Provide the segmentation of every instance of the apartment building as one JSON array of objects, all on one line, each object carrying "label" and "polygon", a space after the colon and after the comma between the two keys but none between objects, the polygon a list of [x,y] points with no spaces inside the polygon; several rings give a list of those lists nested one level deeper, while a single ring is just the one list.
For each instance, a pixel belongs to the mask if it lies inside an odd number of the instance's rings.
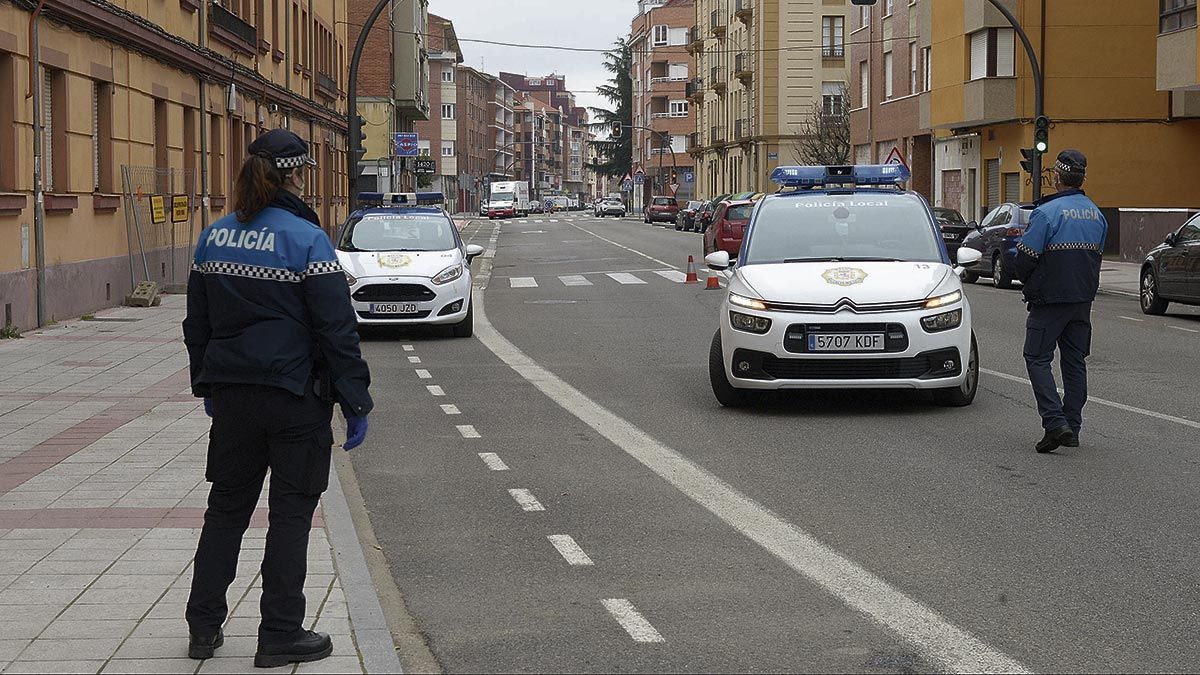
[{"label": "apartment building", "polygon": [[[1195,1],[1130,2],[1126,0],[1091,0],[1082,14],[1077,3],[1008,2],[1027,32],[1045,71],[1045,111],[1051,120],[1049,159],[1068,146],[1082,150],[1089,158],[1088,194],[1103,208],[1196,206],[1195,176],[1200,174],[1200,112],[1195,101]],[[1020,149],[1032,147],[1034,95],[1031,66],[1007,21],[984,0],[932,3],[932,79],[930,127],[936,131],[934,199],[939,203],[959,208],[968,219],[978,218],[1000,202],[1030,199],[1033,185],[1020,167]],[[1051,190],[1048,160],[1041,178],[1045,191]]]},{"label": "apartment building", "polygon": [[[412,172],[404,170],[394,154],[393,139],[396,132],[414,132],[416,122],[431,119],[427,38],[429,32],[428,0],[392,0],[390,11],[379,18],[368,35],[358,73],[357,112],[364,120],[362,129],[364,154],[359,162],[360,176],[359,191],[385,190],[414,190],[416,183]],[[352,39],[357,40],[358,26],[363,26],[376,5],[375,0],[346,0],[340,3],[354,28]]]},{"label": "apartment building", "polygon": [[[36,23],[36,44],[29,31],[31,14],[22,4],[0,3],[0,320],[21,330],[120,303],[136,281],[179,282],[186,278],[189,245],[204,224],[229,212],[232,181],[251,141],[264,129],[287,126],[308,141],[318,166],[309,177],[310,202],[328,228],[348,215],[344,173],[347,129],[345,120],[346,4],[332,0],[280,0],[146,3],[45,0]],[[175,195],[189,198],[180,223],[152,225],[150,204],[161,197],[169,204]],[[40,192],[35,187],[35,134],[42,143]]]},{"label": "apartment building", "polygon": [[632,71],[633,95],[632,163],[635,171],[641,169],[647,175],[642,190],[634,195],[633,206],[636,212],[653,195],[672,195],[685,202],[694,195],[695,182],[687,183],[686,176],[694,176],[692,156],[688,152],[688,140],[695,126],[686,90],[687,84],[695,74],[696,60],[687,48],[689,31],[697,19],[693,0],[643,0],[639,4],[639,13],[632,22],[629,40],[632,49],[633,63]]},{"label": "apartment building", "polygon": [[742,191],[767,189],[769,174],[776,166],[799,163],[805,124],[827,97],[840,95],[848,82],[846,53],[824,47],[822,27],[839,18],[844,26],[850,5],[844,0],[694,0],[696,22],[689,33],[688,48],[697,59],[697,76],[685,87],[697,124],[689,148],[696,164],[697,192],[700,197]]},{"label": "apartment building", "polygon": [[899,160],[909,167],[913,177],[908,186],[932,201],[933,173],[932,153],[933,141],[930,128],[931,7],[936,0],[882,0],[874,6],[852,6],[847,25],[839,15],[822,17],[822,52],[834,55],[846,53],[844,35],[849,27],[849,88],[842,95],[831,87],[824,98],[831,113],[844,104],[845,99],[833,96],[849,96],[852,160],[856,163],[882,163]]},{"label": "apartment building", "polygon": [[[594,179],[584,161],[588,144],[593,137],[588,127],[588,115],[585,109],[577,105],[574,94],[567,88],[566,79],[564,75],[530,76],[501,72],[499,78],[515,90],[524,103],[523,129],[529,136],[519,139],[521,145],[533,144],[541,123],[544,148],[523,147],[522,160],[526,175],[533,176],[530,190],[544,197],[566,194],[578,196],[583,201],[592,195]],[[545,165],[535,166],[540,153],[544,149],[546,155]]]},{"label": "apartment building", "polygon": [[414,129],[418,134],[422,154],[434,159],[435,171],[432,175],[417,176],[417,188],[441,191],[446,199],[446,208],[452,213],[459,211],[458,176],[458,88],[456,83],[457,67],[464,60],[452,21],[430,13],[428,17],[429,33],[427,39],[428,65],[430,81],[429,98],[431,113],[429,120],[415,122]]}]

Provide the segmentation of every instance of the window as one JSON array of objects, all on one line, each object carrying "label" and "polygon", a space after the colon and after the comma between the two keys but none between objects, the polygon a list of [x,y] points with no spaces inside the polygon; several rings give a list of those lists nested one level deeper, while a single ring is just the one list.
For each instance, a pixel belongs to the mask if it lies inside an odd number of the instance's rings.
[{"label": "window", "polygon": [[113,89],[111,84],[106,82],[93,82],[92,127],[93,173],[94,192],[109,193],[114,192],[112,158],[112,103]]},{"label": "window", "polygon": [[971,56],[970,71],[972,81],[989,77],[1013,77],[1015,72],[1015,34],[1012,28],[991,28],[972,33],[970,37]]},{"label": "window", "polygon": [[455,72],[452,67],[448,67],[443,69],[441,75],[441,81],[445,83],[453,83],[455,80]]},{"label": "window", "polygon": [[883,5],[883,16],[888,17],[892,15],[893,11],[893,0],[884,0]]},{"label": "window", "polygon": [[[68,111],[66,73],[44,67],[43,72],[43,122],[44,126],[43,147],[43,171],[44,189],[48,192],[61,191],[65,192],[69,190],[70,167],[65,154],[67,150],[67,119]],[[60,156],[59,162],[54,160],[56,154]]]},{"label": "window", "polygon": [[669,43],[669,33],[668,26],[664,25],[655,25],[652,29],[652,46],[657,47],[667,46]]},{"label": "window", "polygon": [[17,142],[15,117],[18,98],[16,91],[16,70],[15,59],[10,53],[0,52],[0,191],[14,191],[16,187],[17,157]]},{"label": "window", "polygon": [[167,100],[155,99],[153,113],[153,128],[154,162],[156,168],[169,168],[169,152],[168,148],[169,116]]},{"label": "window", "polygon": [[672,116],[686,116],[689,110],[689,103],[685,100],[679,101],[673,100],[669,102],[669,114]]},{"label": "window", "polygon": [[931,47],[924,47],[921,49],[922,73],[922,91],[931,91]]},{"label": "window", "polygon": [[824,16],[822,20],[822,56],[829,58],[842,58],[844,54],[844,24],[845,18],[841,16]]},{"label": "window", "polygon": [[870,23],[870,6],[860,5],[859,8],[859,23],[860,27],[867,27]]},{"label": "window", "polygon": [[196,163],[196,118],[195,109],[188,107],[183,107],[183,167],[186,174],[192,178],[185,178],[185,184],[189,179],[194,186],[196,180],[194,174]]},{"label": "window", "polygon": [[837,115],[844,111],[845,107],[845,87],[843,83],[839,82],[822,82],[822,109],[824,114],[829,115]]},{"label": "window", "polygon": [[918,93],[919,89],[918,72],[918,51],[916,42],[909,42],[909,94],[913,94]]},{"label": "window", "polygon": [[272,0],[271,24],[272,28],[272,32],[271,45],[278,51],[282,52],[283,46],[279,40],[279,27],[282,22],[280,18],[279,0]]},{"label": "window", "polygon": [[443,141],[441,148],[441,155],[444,157],[455,157],[455,141]]},{"label": "window", "polygon": [[893,67],[894,63],[893,54],[890,50],[884,53],[884,70],[883,74],[884,82],[884,101],[893,99]]},{"label": "window", "polygon": [[869,92],[869,69],[867,61],[861,61],[859,71],[860,89],[859,108],[868,107],[870,103]]},{"label": "window", "polygon": [[1197,26],[1197,0],[1160,0],[1160,34]]},{"label": "window", "polygon": [[220,157],[222,150],[222,135],[223,127],[221,118],[214,114],[210,116],[209,151],[210,173],[210,193],[214,195],[226,195],[222,171],[223,166]]},{"label": "window", "polygon": [[455,104],[442,104],[442,119],[447,120],[454,120],[456,113],[455,108]]}]

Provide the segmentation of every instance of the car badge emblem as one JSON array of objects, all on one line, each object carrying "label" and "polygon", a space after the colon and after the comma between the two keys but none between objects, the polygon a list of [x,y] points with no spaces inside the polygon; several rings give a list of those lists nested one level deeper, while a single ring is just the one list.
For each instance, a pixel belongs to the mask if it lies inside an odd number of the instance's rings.
[{"label": "car badge emblem", "polygon": [[825,281],[830,284],[845,287],[860,284],[867,278],[868,274],[861,268],[839,267],[826,270],[822,275]]},{"label": "car badge emblem", "polygon": [[384,268],[402,268],[411,265],[412,260],[411,256],[400,254],[381,254],[378,258],[378,264]]}]

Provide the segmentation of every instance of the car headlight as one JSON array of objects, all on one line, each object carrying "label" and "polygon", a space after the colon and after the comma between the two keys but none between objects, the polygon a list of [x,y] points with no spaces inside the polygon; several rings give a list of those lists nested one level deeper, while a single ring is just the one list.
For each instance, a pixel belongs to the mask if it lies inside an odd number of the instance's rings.
[{"label": "car headlight", "polygon": [[757,334],[764,334],[770,330],[771,324],[771,319],[763,317],[754,316],[737,312],[731,311],[730,316],[731,326],[737,330]]},{"label": "car headlight", "polygon": [[357,283],[357,279],[352,275],[348,272],[344,271],[344,272],[348,285],[352,286]]},{"label": "car headlight", "polygon": [[948,294],[930,298],[926,300],[924,307],[930,309],[946,306],[958,302],[962,299],[962,295],[961,291],[955,291]]},{"label": "car headlight", "polygon": [[926,332],[934,333],[953,329],[959,327],[962,321],[962,309],[955,309],[955,310],[930,316],[924,317],[921,320],[922,325]]},{"label": "car headlight", "polygon": [[463,275],[463,265],[458,263],[443,270],[432,278],[432,283],[439,285],[445,284],[453,281],[459,278]]},{"label": "car headlight", "polygon": [[729,297],[729,302],[738,306],[761,311],[768,310],[766,303],[761,300],[730,292]]}]

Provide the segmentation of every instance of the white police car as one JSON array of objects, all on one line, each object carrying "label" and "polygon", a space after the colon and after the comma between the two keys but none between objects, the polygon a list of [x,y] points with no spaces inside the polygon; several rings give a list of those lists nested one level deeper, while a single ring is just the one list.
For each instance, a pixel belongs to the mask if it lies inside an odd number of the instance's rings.
[{"label": "white police car", "polygon": [[762,199],[752,213],[737,261],[721,250],[705,257],[709,268],[723,270],[733,266],[728,295],[720,308],[719,328],[712,342],[709,363],[711,387],[722,406],[750,405],[763,390],[814,388],[899,388],[932,390],[938,404],[968,406],[977,393],[979,362],[969,306],[959,275],[981,258],[978,251],[960,248],[955,262],[950,260],[929,206],[921,196],[900,187],[910,174],[900,165],[865,166],[779,167],[771,177],[785,189]]},{"label": "white police car", "polygon": [[444,201],[440,192],[424,193],[363,193],[359,195],[360,209],[351,214],[337,237],[337,256],[347,276],[353,304],[360,325],[402,326],[407,325],[443,325],[456,337],[470,337],[473,332],[471,295],[472,283],[470,262],[485,250],[477,245],[464,245],[451,218],[439,205]]}]

